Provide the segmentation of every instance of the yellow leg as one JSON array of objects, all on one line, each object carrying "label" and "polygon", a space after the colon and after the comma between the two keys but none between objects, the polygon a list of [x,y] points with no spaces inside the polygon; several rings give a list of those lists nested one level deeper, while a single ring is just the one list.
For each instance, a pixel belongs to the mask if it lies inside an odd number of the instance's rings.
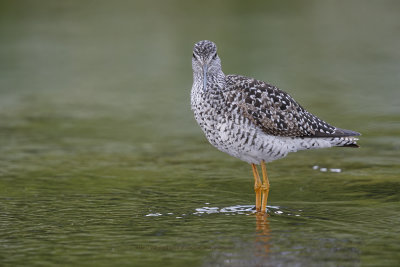
[{"label": "yellow leg", "polygon": [[261,213],[265,213],[266,209],[268,196],[269,192],[269,188],[270,186],[267,174],[266,165],[264,161],[261,161],[261,166],[263,179],[263,183],[261,187],[261,189],[263,193],[261,208]]},{"label": "yellow leg", "polygon": [[256,196],[256,210],[257,212],[261,211],[261,190],[262,184],[258,172],[257,168],[255,164],[251,164],[252,166],[253,173],[255,182],[254,187],[255,192]]}]

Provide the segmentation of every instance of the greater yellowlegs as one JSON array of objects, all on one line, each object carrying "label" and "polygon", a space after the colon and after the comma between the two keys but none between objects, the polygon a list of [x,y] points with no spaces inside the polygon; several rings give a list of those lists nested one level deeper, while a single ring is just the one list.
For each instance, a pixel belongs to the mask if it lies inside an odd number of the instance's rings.
[{"label": "greater yellowlegs", "polygon": [[[335,127],[325,122],[307,111],[301,106],[289,95],[276,87],[256,79],[237,75],[225,75],[222,71],[220,58],[217,54],[217,47],[213,42],[205,40],[199,42],[194,45],[192,61],[193,75],[193,84],[191,92],[191,105],[196,120],[205,134],[209,142],[218,149],[251,164],[255,182],[254,188],[256,196],[256,210],[265,213],[269,189],[269,184],[265,163],[285,157],[288,153],[306,149],[326,148],[335,146],[346,147],[359,147],[356,143],[359,133]],[[261,164],[262,177],[261,181],[256,165]]]}]

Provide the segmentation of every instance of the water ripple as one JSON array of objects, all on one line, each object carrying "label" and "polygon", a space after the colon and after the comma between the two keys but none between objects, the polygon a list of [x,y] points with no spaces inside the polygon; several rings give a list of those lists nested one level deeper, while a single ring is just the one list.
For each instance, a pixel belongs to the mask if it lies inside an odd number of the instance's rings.
[{"label": "water ripple", "polygon": [[[233,206],[224,207],[204,206],[199,208],[195,208],[195,211],[190,213],[185,213],[181,214],[172,212],[164,213],[159,212],[151,213],[144,215],[147,217],[152,217],[167,216],[172,215],[176,217],[174,218],[180,219],[186,216],[191,215],[195,215],[199,216],[213,214],[217,214],[234,215],[239,214],[244,215],[248,215],[256,213],[254,205],[235,205]],[[294,216],[299,217],[302,210],[286,210],[281,207],[277,206],[267,206],[267,213],[271,215],[290,216]]]}]

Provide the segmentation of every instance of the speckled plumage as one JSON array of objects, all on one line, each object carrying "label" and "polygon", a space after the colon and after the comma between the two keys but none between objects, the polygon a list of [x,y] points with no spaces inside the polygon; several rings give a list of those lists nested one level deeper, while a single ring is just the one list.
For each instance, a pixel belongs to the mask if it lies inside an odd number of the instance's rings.
[{"label": "speckled plumage", "polygon": [[200,41],[194,45],[192,62],[193,74],[194,79],[191,94],[191,105],[194,112],[195,118],[211,144],[220,150],[249,163],[259,164],[262,160],[268,162],[284,157],[290,152],[295,152],[299,150],[337,146],[344,146],[357,147],[355,136],[361,135],[356,132],[335,127],[325,122],[307,111],[302,107],[289,95],[276,87],[255,79],[237,75],[226,75],[222,72],[221,63],[217,53],[216,45],[210,41]]}]

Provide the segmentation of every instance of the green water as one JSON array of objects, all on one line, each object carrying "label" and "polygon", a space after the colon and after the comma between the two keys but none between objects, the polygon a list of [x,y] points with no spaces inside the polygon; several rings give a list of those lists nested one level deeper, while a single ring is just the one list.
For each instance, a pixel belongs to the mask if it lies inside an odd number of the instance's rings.
[{"label": "green water", "polygon": [[[0,266],[7,266],[83,266],[155,266],[160,265],[189,266],[398,266],[400,262],[400,15],[400,1],[250,1],[1,1],[0,6]],[[361,132],[360,149],[337,148],[296,153],[268,165],[271,186],[268,217],[255,216],[250,208],[254,204],[253,181],[250,166],[211,147],[194,121],[189,102],[191,83],[191,52],[194,42],[209,38],[217,43],[225,72],[252,76],[277,85],[288,92],[310,111],[337,126]],[[314,170],[316,165],[329,171]],[[340,168],[339,174],[328,170]]]}]

